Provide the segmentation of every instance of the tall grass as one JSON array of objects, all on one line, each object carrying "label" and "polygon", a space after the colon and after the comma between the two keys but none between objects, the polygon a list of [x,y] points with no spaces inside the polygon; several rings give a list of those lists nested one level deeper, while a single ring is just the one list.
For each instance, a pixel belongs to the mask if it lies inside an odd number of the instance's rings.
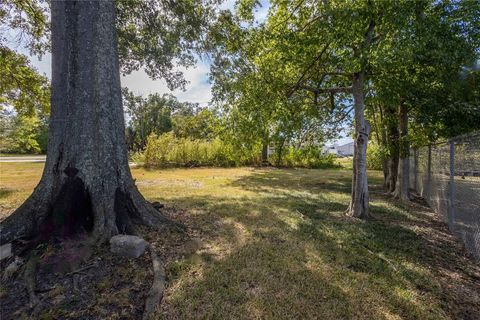
[{"label": "tall grass", "polygon": [[217,138],[212,140],[194,140],[182,138],[177,138],[170,132],[157,136],[154,134],[148,137],[146,147],[142,155],[136,155],[134,160],[142,160],[146,166],[168,167],[171,166],[216,166],[223,167],[238,166],[250,159],[245,159],[234,149],[232,145],[226,143]]},{"label": "tall grass", "polygon": [[[178,138],[171,132],[158,136],[154,134],[150,135],[147,140],[146,146],[143,152],[137,153],[131,156],[133,161],[142,163],[148,167],[191,167],[202,166],[229,167],[245,165],[261,165],[261,146],[250,148],[243,148],[216,138],[211,140],[201,139],[196,139]],[[331,168],[336,166],[335,159],[332,155],[322,155],[320,150],[317,148],[296,149],[292,147],[286,147],[279,166],[292,167],[319,168]],[[278,155],[274,155],[268,160],[273,164],[279,164],[277,160]]]}]

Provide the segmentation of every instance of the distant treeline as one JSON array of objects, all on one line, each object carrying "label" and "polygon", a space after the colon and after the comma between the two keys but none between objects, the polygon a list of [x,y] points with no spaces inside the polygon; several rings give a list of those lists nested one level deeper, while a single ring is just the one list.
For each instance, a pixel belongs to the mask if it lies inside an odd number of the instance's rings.
[{"label": "distant treeline", "polygon": [[240,130],[234,128],[232,119],[227,117],[217,110],[201,107],[197,104],[185,102],[180,102],[172,95],[151,94],[145,98],[135,95],[124,88],[124,104],[126,112],[127,124],[126,131],[127,143],[133,160],[148,166],[164,167],[173,166],[213,166],[272,165],[294,167],[332,167],[336,165],[333,155],[324,155],[320,144],[299,143],[295,145],[286,139],[277,139],[282,142],[277,144],[275,139],[270,139],[269,144],[276,147],[274,152],[269,157],[266,151],[268,146],[262,136],[240,134]]}]

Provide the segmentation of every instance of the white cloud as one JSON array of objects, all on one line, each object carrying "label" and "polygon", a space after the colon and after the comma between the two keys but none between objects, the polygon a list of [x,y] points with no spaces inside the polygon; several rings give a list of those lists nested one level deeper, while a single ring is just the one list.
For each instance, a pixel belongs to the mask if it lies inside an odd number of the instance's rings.
[{"label": "white cloud", "polygon": [[136,94],[143,95],[147,95],[153,93],[171,93],[177,97],[181,101],[197,102],[203,105],[207,103],[211,100],[211,86],[208,80],[209,65],[201,62],[198,62],[195,67],[186,69],[184,68],[179,68],[184,74],[185,79],[189,82],[186,86],[185,91],[180,90],[170,91],[167,86],[165,80],[153,80],[142,70],[134,72],[132,74],[122,77],[122,86],[127,87]]},{"label": "white cloud", "polygon": [[[185,78],[188,82],[184,91],[180,90],[170,91],[167,86],[165,80],[152,80],[143,70],[135,71],[128,75],[121,78],[122,86],[127,87],[136,94],[141,95],[147,95],[153,93],[170,93],[174,95],[181,101],[186,101],[199,103],[203,105],[207,104],[212,98],[211,90],[211,86],[208,80],[209,64],[199,61],[196,66],[187,69],[183,68],[178,69],[184,73]],[[51,78],[51,53],[46,53],[40,61],[36,56],[30,56],[31,63],[41,74],[45,74],[49,78]],[[26,51],[19,48],[17,50],[22,53],[28,55]]]},{"label": "white cloud", "polygon": [[[170,91],[167,86],[164,80],[151,80],[143,70],[137,71],[121,78],[122,86],[125,86],[135,93],[141,95],[147,95],[151,93],[171,93],[177,97],[180,101],[186,101],[199,103],[203,105],[207,104],[212,98],[211,85],[208,80],[208,74],[211,63],[199,61],[196,66],[188,69],[182,68],[178,68],[184,73],[185,79],[189,82],[186,87],[185,91],[180,90]],[[51,53],[46,53],[41,60],[34,56],[30,56],[32,65],[41,73],[51,79]],[[261,0],[261,7],[257,7],[255,11],[256,20],[260,23],[264,21],[268,12],[269,4],[268,0]],[[227,0],[219,7],[222,9],[233,9],[235,4],[236,0]],[[13,49],[29,56],[28,51],[18,46],[14,47],[13,42],[8,44]]]}]

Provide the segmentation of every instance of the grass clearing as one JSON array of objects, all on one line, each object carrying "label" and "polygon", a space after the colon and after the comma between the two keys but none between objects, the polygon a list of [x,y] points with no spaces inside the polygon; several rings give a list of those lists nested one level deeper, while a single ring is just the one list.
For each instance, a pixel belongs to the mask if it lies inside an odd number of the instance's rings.
[{"label": "grass clearing", "polygon": [[[297,169],[211,168],[154,170],[135,167],[132,171],[140,191],[151,201],[159,201],[184,213],[178,216],[198,238],[198,248],[183,258],[167,262],[168,286],[158,316],[169,319],[393,319],[475,319],[480,317],[480,267],[466,257],[461,247],[429,210],[419,205],[403,206],[382,195],[379,187],[381,176],[380,172],[370,172],[372,220],[365,222],[344,216],[349,199],[351,176],[350,170],[319,170]],[[1,163],[0,168],[0,205],[3,216],[7,215],[27,197],[40,177],[43,163]]]}]

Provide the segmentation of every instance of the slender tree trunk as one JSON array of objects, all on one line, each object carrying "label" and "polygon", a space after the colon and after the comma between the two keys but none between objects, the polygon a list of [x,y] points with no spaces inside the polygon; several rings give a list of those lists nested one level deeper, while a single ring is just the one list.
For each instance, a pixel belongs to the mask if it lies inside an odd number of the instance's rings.
[{"label": "slender tree trunk", "polygon": [[283,155],[285,140],[284,138],[281,138],[279,144],[278,143],[277,154],[278,156],[276,166],[279,167],[282,165]]},{"label": "slender tree trunk", "polygon": [[369,217],[369,202],[368,183],[366,169],[366,152],[370,130],[370,126],[365,119],[364,112],[365,108],[364,99],[364,72],[354,73],[353,85],[352,83],[354,100],[355,118],[355,132],[356,136],[354,148],[353,170],[352,181],[352,196],[348,212],[348,214],[354,217],[365,219]]},{"label": "slender tree trunk", "polygon": [[[375,135],[377,139],[377,143],[383,150],[386,146],[387,135],[385,129],[383,125],[383,119],[382,106],[378,106],[379,112],[379,119],[377,119],[376,113],[377,111],[375,105],[376,104],[372,104],[373,110],[372,115],[375,128]],[[388,170],[388,159],[383,157],[382,161],[383,183],[384,188],[387,186]]]},{"label": "slender tree trunk", "polygon": [[263,140],[262,151],[262,157],[261,159],[263,167],[268,165],[268,146],[269,142],[268,140],[268,136],[266,135]]},{"label": "slender tree trunk", "polygon": [[399,126],[400,132],[399,155],[398,172],[397,179],[395,187],[394,196],[399,199],[403,201],[410,201],[409,188],[409,154],[408,131],[408,108],[406,104],[402,101],[399,107]]},{"label": "slender tree trunk", "polygon": [[396,184],[398,172],[399,154],[399,135],[397,115],[394,109],[389,106],[386,110],[387,136],[389,154],[388,165],[388,172],[386,182],[385,181],[387,192],[392,193],[394,192]]},{"label": "slender tree trunk", "polygon": [[393,150],[391,155],[389,159],[388,160],[388,173],[387,180],[386,184],[388,193],[393,193],[395,189],[398,175],[399,154],[397,150]]},{"label": "slender tree trunk", "polygon": [[52,1],[51,7],[52,35],[52,85],[51,116],[47,159],[41,180],[31,196],[9,217],[3,221],[0,227],[0,242],[6,242],[22,237],[39,237],[46,238],[52,235],[65,236],[84,230],[100,240],[105,240],[118,233],[133,233],[135,224],[158,226],[170,221],[163,217],[144,199],[135,186],[128,165],[127,151],[121,93],[115,22],[115,9],[113,1],[85,1]]},{"label": "slender tree trunk", "polygon": [[[387,145],[387,137],[386,130],[384,124],[383,109],[382,105],[378,105],[379,117],[379,121],[375,115],[376,111],[375,107],[372,114],[373,115],[373,119],[375,123],[375,130],[379,147],[380,145],[382,149],[386,149]],[[386,188],[388,179],[389,172],[388,163],[389,165],[388,158],[384,157],[382,159],[382,170],[384,178],[384,188]]]},{"label": "slender tree trunk", "polygon": [[[380,119],[381,143],[382,148],[384,151],[387,147],[387,135],[386,130],[384,125],[383,106],[379,106],[380,115]],[[388,158],[383,155],[382,164],[382,168],[384,179],[384,187],[388,186],[387,185],[388,173],[389,173],[388,166]]]}]

